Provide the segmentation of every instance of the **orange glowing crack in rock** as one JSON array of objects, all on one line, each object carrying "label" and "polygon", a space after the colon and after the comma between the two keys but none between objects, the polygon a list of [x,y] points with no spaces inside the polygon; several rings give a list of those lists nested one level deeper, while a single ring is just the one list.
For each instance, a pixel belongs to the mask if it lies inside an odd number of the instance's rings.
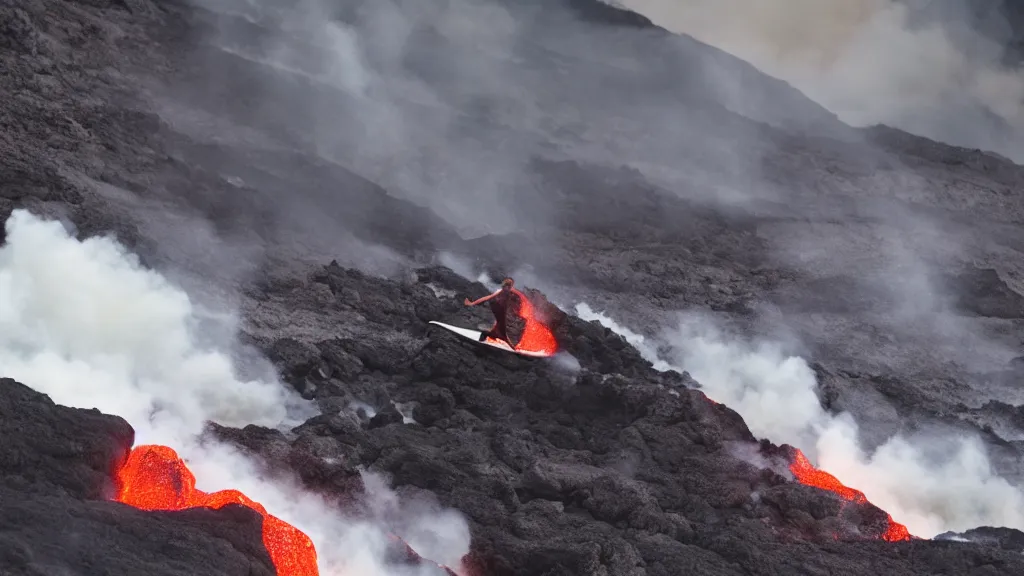
[{"label": "orange glowing crack in rock", "polygon": [[[790,466],[790,470],[800,483],[806,485],[826,490],[835,493],[845,500],[859,504],[868,503],[868,501],[862,492],[845,486],[836,478],[830,474],[814,467],[802,452],[797,449],[794,459]],[[889,542],[905,541],[911,539],[908,529],[903,525],[896,522],[887,513],[888,525],[886,532],[882,535],[882,539]]]},{"label": "orange glowing crack in rock", "polygon": [[[539,353],[551,356],[558,352],[559,348],[557,341],[552,331],[542,322],[536,318],[533,305],[525,295],[520,292],[516,291],[519,296],[520,305],[517,314],[526,322],[521,337],[515,347],[516,351]],[[496,343],[502,342],[489,337],[486,340]]]},{"label": "orange glowing crack in rock", "polygon": [[196,507],[220,508],[228,504],[242,504],[263,515],[263,541],[279,576],[318,576],[317,556],[313,543],[305,534],[289,524],[269,514],[263,506],[236,490],[223,490],[211,494],[195,489],[195,476],[172,448],[156,445],[143,445],[133,449],[124,465],[117,473],[117,501],[145,510],[179,510]]}]

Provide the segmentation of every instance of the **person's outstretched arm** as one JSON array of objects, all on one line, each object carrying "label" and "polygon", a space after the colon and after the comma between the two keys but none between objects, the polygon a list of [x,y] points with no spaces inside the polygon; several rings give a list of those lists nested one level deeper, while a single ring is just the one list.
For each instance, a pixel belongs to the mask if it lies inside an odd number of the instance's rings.
[{"label": "person's outstretched arm", "polygon": [[474,301],[471,301],[467,298],[464,299],[464,304],[467,306],[475,306],[490,300],[500,293],[500,290]]}]

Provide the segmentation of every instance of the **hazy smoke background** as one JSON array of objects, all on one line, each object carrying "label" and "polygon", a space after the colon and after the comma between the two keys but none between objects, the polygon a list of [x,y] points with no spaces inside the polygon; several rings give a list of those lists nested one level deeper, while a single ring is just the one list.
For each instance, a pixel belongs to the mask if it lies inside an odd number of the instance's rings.
[{"label": "hazy smoke background", "polygon": [[136,444],[155,443],[172,446],[188,463],[197,477],[197,488],[208,491],[235,488],[264,505],[268,511],[304,531],[315,543],[324,574],[414,574],[383,564],[387,541],[385,520],[399,522],[394,529],[425,557],[457,567],[469,544],[468,526],[460,514],[424,502],[400,503],[380,477],[365,473],[367,492],[363,517],[346,517],[319,498],[286,481],[265,478],[256,464],[230,446],[199,438],[206,420],[238,427],[253,424],[288,429],[316,413],[315,409],[269,375],[263,380],[240,381],[230,353],[234,341],[210,341],[199,336],[206,324],[224,322],[193,305],[187,294],[167,282],[160,274],[140,267],[135,257],[109,238],[73,239],[59,222],[43,220],[18,209],[7,222],[7,242],[0,250],[0,372],[49,395],[57,404],[96,409],[125,418],[136,430]]},{"label": "hazy smoke background", "polygon": [[[353,170],[396,195],[430,207],[463,234],[504,233],[516,229],[516,219],[493,208],[505,193],[530,184],[526,163],[537,138],[528,133],[533,120],[531,87],[516,84],[524,75],[505,65],[517,39],[517,23],[500,5],[487,1],[469,0],[414,3],[402,0],[352,3],[344,8],[322,0],[303,0],[286,6],[263,0],[220,0],[195,4],[225,17],[206,41],[227,55],[206,52],[193,62],[216,85],[221,67],[249,67],[244,73],[251,98],[260,103],[241,122],[257,130],[291,139],[291,144]],[[177,104],[158,102],[184,128],[188,119],[170,110]],[[294,212],[304,199],[297,197],[282,206],[284,212]],[[237,118],[239,113],[226,108],[212,112]],[[229,17],[238,15],[253,26],[240,26]],[[209,108],[225,107],[226,102],[214,102]],[[514,123],[515,132],[503,129]]]},{"label": "hazy smoke background", "polygon": [[857,423],[849,413],[829,414],[820,406],[815,375],[804,359],[785,353],[777,343],[768,340],[750,341],[722,329],[712,316],[692,312],[680,314],[678,327],[661,335],[657,342],[666,344],[665,353],[659,355],[659,347],[582,302],[574,308],[581,319],[598,322],[626,338],[657,368],[690,372],[708,396],[740,413],[755,436],[798,447],[820,468],[831,473],[848,486],[861,490],[871,502],[890,513],[896,521],[907,525],[913,535],[929,538],[946,531],[961,531],[981,525],[1024,528],[1024,493],[994,473],[982,444],[977,438],[956,436],[942,437],[907,437],[897,434],[872,451],[863,450]]},{"label": "hazy smoke background", "polygon": [[968,0],[931,2],[884,0],[623,0],[617,3],[638,11],[669,30],[685,33],[748,61],[761,70],[790,83],[852,125],[885,124],[956,145],[994,150],[1017,160],[1024,158],[1020,137],[1007,132],[1024,129],[1024,76],[1020,68],[1005,64],[1003,48],[1010,30],[995,1],[982,8]]}]

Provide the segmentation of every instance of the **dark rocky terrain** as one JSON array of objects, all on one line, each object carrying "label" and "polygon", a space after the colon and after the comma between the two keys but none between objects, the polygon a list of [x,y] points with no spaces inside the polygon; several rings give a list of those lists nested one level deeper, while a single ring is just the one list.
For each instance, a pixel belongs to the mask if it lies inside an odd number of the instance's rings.
[{"label": "dark rocky terrain", "polygon": [[[952,147],[883,127],[854,131],[788,86],[690,38],[669,36],[642,18],[587,0],[546,3],[522,1],[339,3],[324,13],[359,32],[367,85],[338,72],[342,44],[318,27],[317,4],[126,0],[0,0],[0,217],[19,207],[63,219],[82,237],[109,232],[204,301],[239,307],[245,339],[265,351],[287,381],[324,412],[288,434],[254,427],[213,432],[297,473],[309,488],[341,496],[358,494],[358,465],[386,473],[400,492],[429,492],[470,518],[474,574],[1014,574],[1024,569],[1012,537],[970,532],[981,544],[944,541],[880,542],[885,513],[789,480],[781,449],[765,442],[729,407],[709,402],[692,375],[656,371],[619,337],[569,315],[559,330],[571,360],[534,361],[485,350],[426,328],[432,318],[469,326],[488,321],[486,311],[464,311],[461,301],[487,290],[440,265],[514,276],[569,311],[583,301],[654,339],[677,324],[674,312],[700,308],[741,333],[781,340],[814,363],[825,409],[851,412],[876,445],[898,432],[978,435],[987,442],[996,471],[1015,483],[1023,479],[1019,348],[1024,316],[1021,168],[997,155]],[[39,557],[84,573],[101,557],[109,573],[161,573],[260,573],[269,561],[258,548],[257,518],[244,511],[145,514],[106,502],[110,469],[131,438],[118,420],[54,407],[16,384],[4,382],[5,489],[20,521],[5,530],[4,571],[48,574]],[[80,550],[62,538],[64,510],[108,541]],[[137,543],[143,530],[194,543],[188,551]],[[375,408],[373,418],[351,413],[353,399]],[[405,424],[395,404],[413,406],[414,424]],[[27,461],[25,453],[52,453],[62,460]],[[27,450],[25,444],[53,439],[55,447]],[[7,415],[28,414],[33,428]]]},{"label": "dark rocky terrain", "polygon": [[107,500],[114,492],[112,472],[123,462],[134,440],[134,430],[122,419],[93,411],[60,406],[22,384],[9,379],[0,379],[0,427],[4,440],[0,449],[0,569],[4,575],[75,574],[147,574],[176,575],[193,574],[202,566],[206,574],[271,575],[275,570],[260,540],[261,516],[243,506],[228,506],[219,510],[195,509],[178,512],[145,512]]},{"label": "dark rocky terrain", "polygon": [[[460,296],[482,289],[442,268],[418,269],[416,279],[401,284],[332,265],[305,281],[266,290],[264,305],[286,302],[296,310],[317,309],[324,322],[352,325],[352,315],[363,316],[362,329],[310,345],[286,338],[264,343],[290,384],[318,402],[324,411],[289,434],[250,425],[241,430],[213,426],[212,433],[263,457],[271,469],[293,469],[310,489],[351,498],[359,494],[358,466],[385,473],[405,496],[424,490],[468,515],[474,542],[466,563],[472,574],[864,574],[877,570],[899,574],[1010,574],[1024,567],[1016,547],[921,540],[891,544],[877,539],[887,526],[885,513],[872,506],[849,504],[830,493],[789,480],[784,449],[756,441],[736,412],[708,400],[685,375],[656,372],[617,336],[594,324],[566,318],[559,335],[581,366],[521,358],[477,347],[444,332],[424,331],[424,317],[465,323],[483,319],[461,307]],[[110,473],[131,442],[132,430],[118,418],[58,406],[14,381],[4,380],[5,488],[16,494],[3,516],[12,519],[4,565],[14,573],[44,573],[32,561],[43,554],[49,564],[85,574],[101,561],[107,574],[129,574],[141,563],[161,561],[144,545],[134,545],[140,531],[162,540],[162,558],[195,574],[259,573],[258,518],[233,508],[215,512],[143,513],[120,504],[99,501],[111,485]],[[67,544],[66,532],[55,527],[55,506],[67,508],[85,530],[101,531],[106,539],[85,553]],[[353,399],[386,407],[371,417],[343,409]],[[412,407],[417,423],[407,425],[394,405]],[[166,547],[180,539],[200,542],[190,548]],[[219,553],[217,564],[204,561],[207,546]],[[754,457],[772,464],[763,469],[745,461]],[[47,547],[61,543],[61,554],[50,555]],[[434,290],[449,290],[453,296],[439,299]],[[174,568],[156,567],[152,572],[174,574]]]},{"label": "dark rocky terrain", "polygon": [[[324,324],[353,327],[328,340],[303,344],[295,340],[255,338],[282,369],[289,383],[319,403],[324,413],[296,429],[294,437],[257,427],[216,432],[262,456],[273,465],[297,470],[310,488],[337,492],[351,489],[354,465],[380,471],[408,491],[427,490],[470,517],[474,543],[469,563],[477,574],[862,574],[874,570],[909,574],[1010,573],[1024,563],[1017,554],[952,542],[913,541],[893,545],[876,540],[887,526],[885,514],[873,506],[846,504],[833,494],[792,482],[783,450],[755,439],[736,412],[708,400],[687,375],[657,372],[620,338],[601,327],[568,316],[558,334],[580,366],[522,358],[481,348],[423,323],[435,317],[462,326],[486,320],[486,314],[465,310],[461,298],[484,290],[442,268],[421,269],[404,283],[382,280],[331,264],[303,282],[266,290],[261,310],[287,305],[298,311],[315,310]],[[371,417],[353,415],[344,408],[356,399],[384,408]],[[405,424],[396,405],[412,410],[416,424]],[[766,470],[747,462],[757,457],[770,464]],[[983,556],[970,560],[960,556],[966,549]]]}]

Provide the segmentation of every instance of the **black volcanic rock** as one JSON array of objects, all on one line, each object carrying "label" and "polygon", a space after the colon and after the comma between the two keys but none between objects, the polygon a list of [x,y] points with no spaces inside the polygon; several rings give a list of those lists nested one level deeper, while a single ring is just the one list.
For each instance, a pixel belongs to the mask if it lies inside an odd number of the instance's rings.
[{"label": "black volcanic rock", "polygon": [[146,512],[106,500],[114,496],[113,473],[126,457],[135,433],[124,420],[92,410],[73,409],[54,404],[50,399],[11,379],[0,379],[0,499],[0,572],[7,575],[104,573],[114,575],[152,574],[166,576],[201,575],[270,576],[275,571],[262,542],[262,517],[246,507],[230,505],[219,510],[197,509],[175,512]]},{"label": "black volcanic rock", "polygon": [[971,269],[955,276],[952,282],[955,290],[959,297],[960,306],[969,312],[982,316],[1005,318],[1024,318],[1024,297],[1010,288],[994,269],[987,269]]},{"label": "black volcanic rock", "polygon": [[125,460],[134,441],[134,430],[122,419],[101,414],[97,411],[75,410],[53,404],[48,398],[15,381],[5,378],[0,381],[3,391],[0,403],[0,434],[5,440],[0,446],[1,473],[6,486],[62,494],[79,499],[101,499],[114,497],[116,490],[111,475]]},{"label": "black volcanic rock", "polygon": [[[878,539],[888,526],[887,514],[873,505],[848,503],[832,493],[798,484],[787,477],[792,448],[755,440],[738,414],[707,399],[688,375],[658,372],[603,327],[566,316],[559,332],[564,354],[573,354],[579,366],[564,359],[526,359],[483,347],[440,330],[421,334],[410,361],[391,365],[387,371],[350,363],[344,379],[362,381],[361,390],[376,390],[373,398],[354,396],[378,411],[371,420],[360,420],[350,401],[334,402],[340,389],[352,400],[354,391],[341,380],[318,388],[316,398],[326,412],[298,428],[294,441],[256,427],[219,433],[261,457],[271,469],[316,470],[318,460],[353,474],[360,465],[386,475],[395,486],[431,491],[442,504],[458,509],[469,518],[474,541],[468,562],[486,574],[629,574],[829,572],[835,574],[868,574],[872,567],[909,574],[953,574],[942,563],[973,573],[971,555],[980,554],[1005,566],[1024,566],[1024,559],[988,547],[920,541],[889,544]],[[413,284],[371,279],[333,264],[310,276],[310,284],[330,274],[337,295],[372,282],[395,297],[390,314],[365,327],[375,338],[357,344],[354,340],[311,341],[307,344],[338,354],[374,356],[373,349],[418,333],[420,285],[430,282],[440,320],[462,326],[474,324],[459,300],[462,293],[484,291],[439,268],[420,269]],[[338,488],[307,475],[307,487],[338,497]],[[347,300],[344,308],[367,317],[374,302]],[[348,505],[357,509],[359,486],[351,484]],[[406,423],[396,406],[411,406],[412,423]],[[339,311],[326,310],[321,319],[328,325]],[[291,299],[301,298],[302,289],[290,288]],[[298,363],[309,363],[305,356],[288,356]],[[286,374],[294,369],[285,362],[279,366]]]},{"label": "black volcanic rock", "polygon": [[960,533],[948,532],[936,536],[936,540],[953,540],[958,539],[983,544],[1000,548],[1004,550],[1020,553],[1024,553],[1024,533],[1018,530],[1005,528],[980,527]]}]

